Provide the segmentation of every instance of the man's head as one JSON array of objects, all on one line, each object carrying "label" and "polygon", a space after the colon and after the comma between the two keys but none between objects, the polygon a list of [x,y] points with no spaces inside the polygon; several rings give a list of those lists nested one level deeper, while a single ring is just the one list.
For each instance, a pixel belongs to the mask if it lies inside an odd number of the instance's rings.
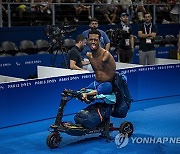
[{"label": "man's head", "polygon": [[101,34],[98,30],[94,29],[90,31],[88,35],[88,43],[90,47],[91,50],[93,51],[97,51],[98,47],[99,49],[100,43]]},{"label": "man's head", "polygon": [[84,47],[86,44],[86,39],[83,35],[79,35],[77,36],[75,42],[76,40],[76,46],[82,51]]},{"label": "man's head", "polygon": [[128,20],[128,16],[130,16],[125,12],[123,12],[122,14],[121,12],[120,19],[123,23],[127,24]]},{"label": "man's head", "polygon": [[147,24],[149,24],[151,22],[152,18],[151,13],[150,12],[146,12],[144,15],[144,19]]},{"label": "man's head", "polygon": [[96,18],[92,18],[90,21],[89,26],[91,30],[93,29],[97,29],[99,25],[98,24],[98,20]]}]

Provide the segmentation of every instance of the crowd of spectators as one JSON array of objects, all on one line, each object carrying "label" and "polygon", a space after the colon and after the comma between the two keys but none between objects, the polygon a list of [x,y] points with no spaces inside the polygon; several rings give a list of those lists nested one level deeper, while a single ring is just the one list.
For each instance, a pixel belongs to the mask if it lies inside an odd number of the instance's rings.
[{"label": "crowd of spectators", "polygon": [[[144,17],[144,13],[148,11],[151,12],[153,11],[153,4],[156,4],[156,23],[179,23],[179,14],[180,6],[179,4],[180,0],[10,0],[0,0],[0,2],[10,2],[11,17],[12,23],[17,25],[21,24],[38,25],[46,25],[52,23],[52,19],[53,9],[52,4],[55,3],[55,17],[56,23],[61,22],[71,22],[88,23],[90,18],[95,17],[99,20],[101,24],[108,24],[113,25],[119,22],[119,17],[122,12],[128,12],[129,16],[130,23],[142,22]],[[3,19],[4,23],[7,23],[8,19],[8,7],[7,3],[2,5]],[[92,11],[94,8],[94,12]]]}]

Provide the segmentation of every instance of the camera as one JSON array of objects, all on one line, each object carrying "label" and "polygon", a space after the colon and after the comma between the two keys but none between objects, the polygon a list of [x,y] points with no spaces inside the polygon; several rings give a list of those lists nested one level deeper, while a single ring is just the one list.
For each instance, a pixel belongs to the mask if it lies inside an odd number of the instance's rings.
[{"label": "camera", "polygon": [[115,29],[110,29],[107,31],[106,32],[110,40],[112,48],[113,47],[115,47],[116,50],[122,49],[125,45],[125,38],[129,37],[128,36],[128,33],[125,31],[121,29],[117,29],[119,28]]},{"label": "camera", "polygon": [[50,40],[51,45],[54,46],[58,46],[56,47],[63,45],[63,43],[65,36],[70,34],[76,30],[76,26],[68,24],[65,24],[61,25],[48,25],[45,30],[47,35]]}]

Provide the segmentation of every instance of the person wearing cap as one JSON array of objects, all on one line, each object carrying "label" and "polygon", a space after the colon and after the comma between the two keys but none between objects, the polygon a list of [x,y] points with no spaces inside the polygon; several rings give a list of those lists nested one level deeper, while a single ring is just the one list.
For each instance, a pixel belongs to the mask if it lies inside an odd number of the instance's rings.
[{"label": "person wearing cap", "polygon": [[156,27],[152,22],[152,17],[150,12],[146,12],[144,15],[144,19],[145,21],[144,23],[139,25],[138,30],[139,44],[139,64],[144,65],[153,65],[155,64],[156,52],[154,44],[154,39],[156,35]]},{"label": "person wearing cap", "polygon": [[120,62],[127,63],[132,63],[133,59],[134,45],[134,38],[132,34],[132,29],[130,25],[128,23],[128,16],[129,16],[126,12],[122,12],[120,16],[120,20],[119,29],[122,30],[124,35],[123,36],[124,40],[123,40],[121,45],[120,48],[119,58]]}]

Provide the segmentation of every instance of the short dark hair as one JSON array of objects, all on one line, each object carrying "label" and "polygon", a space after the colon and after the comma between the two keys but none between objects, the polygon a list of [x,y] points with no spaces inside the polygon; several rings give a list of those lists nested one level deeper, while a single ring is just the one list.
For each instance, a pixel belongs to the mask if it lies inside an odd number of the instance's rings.
[{"label": "short dark hair", "polygon": [[91,29],[93,30],[89,31],[88,38],[90,34],[95,34],[99,35],[99,40],[101,37],[101,33],[96,29]]},{"label": "short dark hair", "polygon": [[150,14],[152,17],[152,14],[151,13],[147,11],[147,12],[144,13],[144,16],[148,14]]},{"label": "short dark hair", "polygon": [[78,43],[81,41],[83,41],[87,38],[86,37],[82,35],[78,35],[76,38],[75,42]]},{"label": "short dark hair", "polygon": [[92,22],[98,22],[98,19],[96,18],[91,18],[90,20],[90,24]]}]

